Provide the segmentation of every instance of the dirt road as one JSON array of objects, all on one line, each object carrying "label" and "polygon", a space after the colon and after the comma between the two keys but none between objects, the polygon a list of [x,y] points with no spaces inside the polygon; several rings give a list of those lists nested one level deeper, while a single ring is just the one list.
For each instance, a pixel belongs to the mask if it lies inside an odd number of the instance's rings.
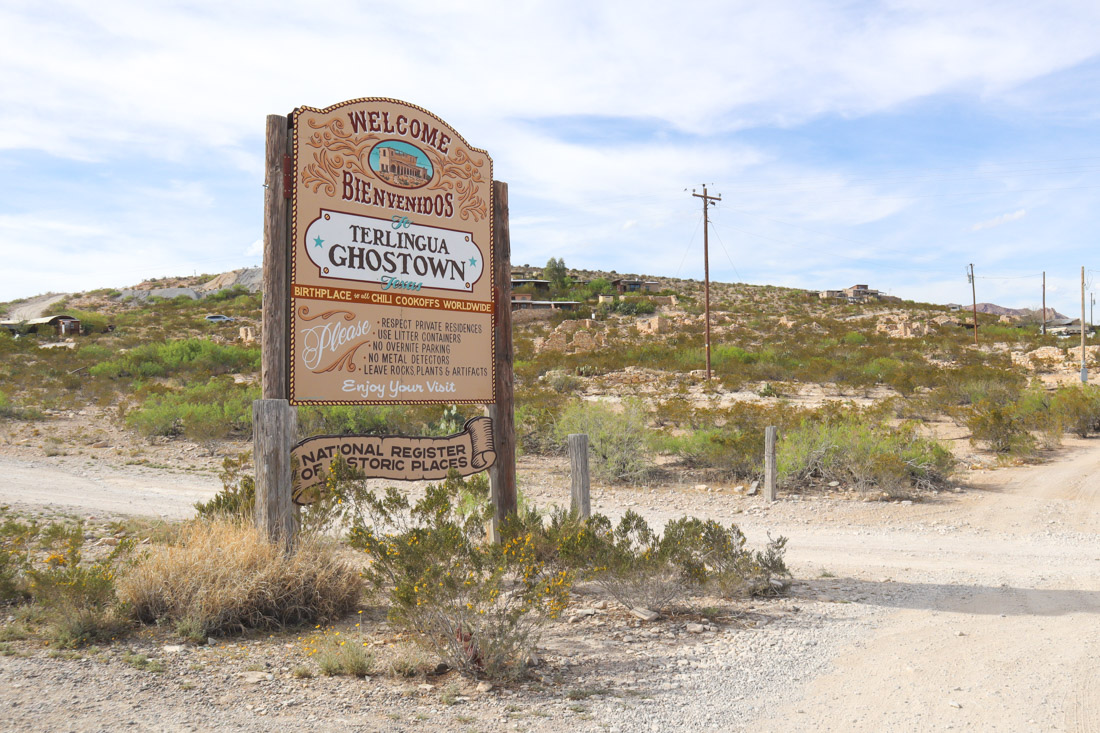
[{"label": "dirt road", "polygon": [[50,307],[68,296],[68,294],[48,294],[33,297],[24,302],[14,305],[6,316],[7,319],[19,321],[35,319],[44,316]]},{"label": "dirt road", "polygon": [[[979,491],[962,502],[912,508],[912,527],[866,528],[847,542],[820,532],[798,533],[791,527],[793,561],[805,569],[817,564],[836,574],[856,578],[889,578],[869,585],[906,585],[900,606],[878,624],[873,634],[842,651],[834,660],[834,670],[809,682],[797,700],[758,723],[757,730],[877,731],[892,730],[1100,731],[1100,689],[1097,678],[1100,656],[1100,443],[1079,441],[1056,460],[1043,466],[1001,470],[973,480]],[[866,596],[873,599],[876,588],[868,587]]]},{"label": "dirt road", "polygon": [[[737,522],[754,541],[769,532],[789,537],[788,559],[798,581],[781,619],[761,630],[733,628],[691,648],[691,656],[661,658],[662,644],[626,640],[612,626],[568,626],[564,640],[599,646],[588,674],[599,675],[631,658],[643,666],[600,685],[637,686],[645,694],[589,700],[568,726],[577,730],[908,731],[1100,731],[1100,440],[1073,440],[1046,465],[971,472],[965,490],[910,504],[788,497],[772,505],[723,490],[688,489],[600,490],[593,497],[594,509],[614,516],[632,507],[658,526],[666,519],[688,513]],[[29,505],[50,503],[79,510],[186,516],[192,502],[218,489],[213,474],[100,464],[78,456],[48,458],[0,457],[0,499]],[[515,729],[508,711],[517,706],[544,711],[523,720],[524,730],[555,730],[561,720],[543,719],[579,707],[559,697],[525,698],[520,693],[465,719],[477,730]],[[524,462],[520,485],[535,504],[567,501],[567,465]],[[406,729],[446,729],[459,719],[430,702],[420,709],[434,721]],[[268,724],[246,712],[217,708],[242,729],[266,730]],[[323,685],[301,693],[317,703],[311,714],[321,714]],[[157,686],[146,705],[171,691]],[[168,704],[186,709],[183,699]],[[288,717],[288,725],[307,722]]]}]

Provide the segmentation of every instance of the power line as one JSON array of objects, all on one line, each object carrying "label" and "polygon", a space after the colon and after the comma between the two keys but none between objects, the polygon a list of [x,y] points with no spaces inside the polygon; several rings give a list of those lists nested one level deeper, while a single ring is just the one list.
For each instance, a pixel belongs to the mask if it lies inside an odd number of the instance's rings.
[{"label": "power line", "polygon": [[690,251],[694,241],[694,238],[698,232],[699,224],[703,221],[701,216],[697,221],[696,227],[685,251],[680,264],[674,277],[679,278],[680,273],[686,260],[687,256]]}]

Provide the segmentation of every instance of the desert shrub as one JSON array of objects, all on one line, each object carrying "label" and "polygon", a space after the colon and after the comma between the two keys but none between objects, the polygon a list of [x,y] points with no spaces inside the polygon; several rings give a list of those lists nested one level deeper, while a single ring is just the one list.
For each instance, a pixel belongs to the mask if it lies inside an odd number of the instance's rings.
[{"label": "desert shrub", "polygon": [[542,377],[548,388],[556,392],[562,393],[575,392],[581,385],[580,379],[563,370],[551,370]]},{"label": "desert shrub", "polygon": [[641,479],[652,469],[648,448],[648,435],[645,410],[640,402],[632,400],[623,401],[621,412],[606,404],[578,400],[567,404],[554,429],[560,445],[564,445],[568,434],[588,434],[590,453],[594,459],[592,473],[597,478],[608,481],[624,481]]},{"label": "desert shrub", "polygon": [[599,310],[601,314],[606,315],[612,313],[628,316],[653,314],[656,310],[656,305],[649,297],[633,297],[619,298],[617,297],[613,303],[605,303],[599,306]]},{"label": "desert shrub", "polygon": [[375,672],[376,665],[374,652],[364,647],[363,643],[352,637],[341,638],[335,635],[330,636],[325,634],[318,644],[310,650],[323,675],[329,676],[344,675],[362,678]]},{"label": "desert shrub", "polygon": [[187,635],[223,635],[251,629],[272,629],[336,619],[356,606],[363,586],[358,570],[339,556],[335,545],[317,537],[303,537],[289,554],[264,539],[255,527],[228,521],[196,521],[185,526],[172,544],[149,549],[119,581],[118,596],[133,617],[142,623],[168,622],[189,630]]},{"label": "desert shrub", "polygon": [[402,406],[339,406],[304,406],[298,408],[299,434],[303,437],[325,434],[342,435],[378,435],[407,434],[410,428],[407,410]]},{"label": "desert shrub", "polygon": [[1066,429],[1083,438],[1090,433],[1100,431],[1100,388],[1093,385],[1077,385],[1058,388],[1051,401],[1051,411],[1059,417]]},{"label": "desert shrub", "polygon": [[684,434],[663,436],[659,442],[662,451],[678,456],[685,466],[696,468],[715,468],[732,477],[753,477],[762,470],[763,430],[729,425],[721,427],[697,430]]},{"label": "desert shrub", "polygon": [[245,521],[253,517],[255,504],[255,481],[250,451],[234,456],[225,456],[219,476],[223,487],[216,495],[206,502],[195,502],[195,507],[198,517],[205,519],[216,519]]},{"label": "desert shrub", "polygon": [[1036,445],[1044,449],[1053,449],[1060,445],[1066,422],[1065,416],[1055,406],[1053,396],[1039,384],[1021,392],[1019,398],[1014,402],[1005,406],[1015,411],[1019,419],[1021,427],[1029,432],[1036,440]]},{"label": "desert shrub", "polygon": [[828,481],[837,480],[861,490],[878,489],[890,495],[903,494],[910,490],[937,488],[943,485],[955,464],[950,452],[937,441],[919,436],[916,424],[907,422],[895,427],[864,415],[824,420],[804,420],[798,427],[781,431],[777,447],[777,471],[779,483],[788,486],[812,480]]},{"label": "desert shrub", "polygon": [[928,398],[929,404],[940,412],[951,414],[954,407],[972,405],[983,400],[993,404],[1004,405],[1018,400],[1026,382],[1025,376],[1015,372],[970,365],[952,371],[942,377],[943,382],[932,390]]},{"label": "desert shrub", "polygon": [[964,423],[971,432],[971,444],[982,442],[993,452],[1017,455],[1029,455],[1035,451],[1036,441],[1030,430],[1025,417],[1014,403],[1003,404],[991,399],[983,398],[960,411]]},{"label": "desert shrub", "polygon": [[88,370],[93,377],[105,377],[114,379],[125,377],[201,376],[206,377],[237,372],[254,372],[260,368],[260,348],[256,346],[225,345],[197,337],[142,345],[120,355],[116,359],[96,364]]},{"label": "desert shrub", "polygon": [[32,555],[32,549],[39,532],[37,523],[23,521],[14,516],[6,506],[0,508],[0,585],[0,603],[10,603],[23,600],[27,597],[25,573],[30,566]]},{"label": "desert shrub", "polygon": [[27,594],[44,612],[46,633],[52,644],[64,647],[80,646],[118,633],[123,624],[115,609],[115,581],[119,566],[132,547],[132,542],[125,540],[118,543],[108,555],[92,562],[83,559],[84,531],[81,523],[52,523],[40,526],[34,523],[25,526],[30,530],[38,553],[35,558],[27,557],[23,569]]},{"label": "desert shrub", "polygon": [[42,419],[43,415],[37,408],[20,406],[13,403],[9,397],[2,391],[0,391],[0,419],[25,420],[35,420]]},{"label": "desert shrub", "polygon": [[146,397],[140,406],[127,414],[126,419],[128,426],[147,436],[159,435],[170,436],[182,434],[189,438],[200,441],[222,439],[232,434],[243,434],[251,428],[252,402],[259,397],[259,388],[254,385],[235,384],[230,377],[222,377],[199,383],[194,383],[179,391],[153,392]]},{"label": "desert shrub", "polygon": [[233,300],[239,297],[251,295],[248,290],[244,285],[236,284],[231,287],[222,289],[215,292],[211,293],[204,298],[207,304],[212,303],[219,303]]},{"label": "desert shrub", "polygon": [[375,588],[387,594],[390,605],[389,618],[400,629],[415,634],[419,642],[449,665],[466,675],[508,680],[521,674],[538,638],[543,618],[557,616],[567,603],[572,574],[566,570],[553,571],[536,556],[534,538],[528,533],[511,533],[500,545],[483,543],[485,513],[477,512],[464,516],[455,509],[465,482],[454,474],[444,482],[428,486],[424,498],[412,506],[402,493],[390,488],[382,498],[370,493],[364,497],[369,522],[359,523],[351,532],[350,543],[366,553],[371,561],[364,575]]},{"label": "desert shrub", "polygon": [[852,331],[845,334],[842,339],[845,344],[851,346],[856,346],[866,344],[868,339],[865,335],[859,332]]},{"label": "desert shrub", "polygon": [[645,608],[659,611],[699,590],[712,587],[727,596],[775,594],[787,586],[783,579],[790,575],[783,561],[786,539],[770,540],[764,551],[746,550],[744,535],[735,524],[725,528],[714,521],[686,517],[669,522],[660,535],[656,534],[640,515],[628,509],[614,530],[609,518],[597,514],[570,531],[559,531],[555,542],[560,562],[592,578],[601,589],[628,608]]},{"label": "desert shrub", "polygon": [[550,454],[560,450],[561,446],[555,430],[558,418],[569,396],[546,387],[544,383],[540,382],[535,384],[525,385],[517,391],[514,418],[515,433],[518,451],[522,454]]},{"label": "desert shrub", "polygon": [[798,425],[805,419],[826,419],[840,408],[826,407],[810,411],[785,404],[736,403],[729,408],[719,409],[699,408],[686,399],[670,398],[660,403],[656,413],[673,431],[661,433],[653,440],[661,452],[676,455],[687,467],[716,469],[728,477],[755,478],[762,472],[765,427],[776,426],[781,432]]}]

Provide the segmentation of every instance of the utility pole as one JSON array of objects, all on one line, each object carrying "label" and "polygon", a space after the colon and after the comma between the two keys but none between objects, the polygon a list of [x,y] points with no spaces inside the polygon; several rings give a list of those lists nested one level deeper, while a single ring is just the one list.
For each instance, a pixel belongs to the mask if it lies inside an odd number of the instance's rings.
[{"label": "utility pole", "polygon": [[1047,320],[1045,294],[1045,271],[1043,271],[1042,280],[1042,319],[1041,334],[1046,336],[1046,328]]},{"label": "utility pole", "polygon": [[698,195],[693,188],[692,195],[702,199],[704,215],[704,277],[705,299],[705,342],[706,364],[706,379],[711,380],[711,343],[710,320],[709,275],[709,242],[708,238],[709,222],[708,208],[712,201],[716,202],[721,200],[721,195],[715,196],[708,196],[706,185],[702,185],[703,193]]},{"label": "utility pole", "polygon": [[1088,378],[1086,362],[1086,335],[1085,312],[1085,268],[1083,265],[1081,268],[1081,362],[1081,372],[1080,376],[1082,384],[1087,384]]},{"label": "utility pole", "polygon": [[972,286],[973,317],[974,329],[974,338],[975,346],[978,346],[978,323],[976,305],[976,289],[974,272],[972,262],[969,266],[968,280]]}]

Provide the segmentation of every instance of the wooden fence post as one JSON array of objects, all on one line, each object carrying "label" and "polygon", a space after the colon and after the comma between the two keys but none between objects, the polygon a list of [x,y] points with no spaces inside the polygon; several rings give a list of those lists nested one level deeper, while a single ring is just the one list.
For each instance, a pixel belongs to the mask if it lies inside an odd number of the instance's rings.
[{"label": "wooden fence post", "polygon": [[764,496],[767,501],[777,501],[776,474],[776,449],[777,427],[771,426],[766,428],[765,435],[765,462],[764,473],[765,477]]},{"label": "wooden fence post", "polygon": [[288,551],[292,546],[297,523],[291,495],[291,450],[295,440],[297,428],[296,412],[285,399],[261,399],[253,401],[253,450],[256,472],[255,495],[255,523],[260,532],[268,541],[282,545]]},{"label": "wooden fence post", "polygon": [[589,518],[591,513],[588,452],[588,436],[584,434],[568,434],[567,439],[568,453],[570,461],[571,479],[571,512],[583,519]]},{"label": "wooden fence post", "polygon": [[514,395],[512,319],[511,314],[511,280],[508,187],[506,182],[493,181],[494,290],[496,358],[496,402],[488,407],[488,414],[492,421],[496,447],[496,461],[489,469],[491,502],[494,508],[494,516],[490,526],[490,539],[497,542],[498,536],[496,530],[508,515],[515,515],[517,508],[514,420]]},{"label": "wooden fence post", "polygon": [[284,177],[293,175],[286,165],[289,148],[288,118],[280,115],[268,115],[266,122],[266,154],[262,321],[261,342],[262,356],[261,373],[262,399],[253,402],[253,458],[255,466],[255,523],[262,535],[288,549],[292,546],[297,523],[296,510],[291,497],[291,476],[290,455],[296,436],[296,410],[287,403],[289,396],[289,209],[284,187]]}]

